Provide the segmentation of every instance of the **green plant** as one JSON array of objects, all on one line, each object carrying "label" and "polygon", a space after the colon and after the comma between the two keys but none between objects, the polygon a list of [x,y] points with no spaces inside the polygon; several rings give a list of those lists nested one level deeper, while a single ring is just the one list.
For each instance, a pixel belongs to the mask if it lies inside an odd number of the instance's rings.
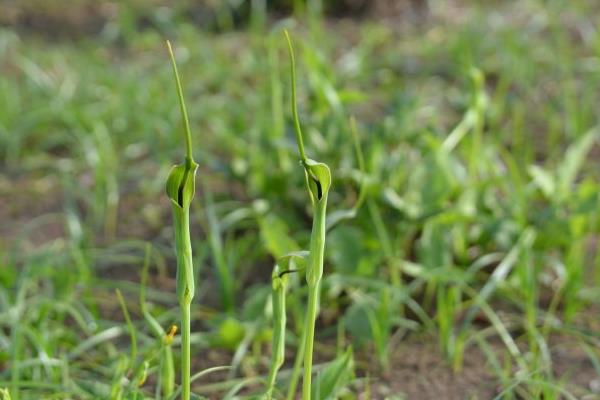
[{"label": "green plant", "polygon": [[285,355],[285,330],[286,322],[285,301],[287,278],[277,263],[273,271],[272,278],[272,292],[273,326],[272,351],[271,362],[268,377],[268,384],[265,396],[267,399],[271,399],[276,383],[277,373],[283,364]]},{"label": "green plant", "polygon": [[173,215],[177,261],[177,294],[181,315],[181,372],[182,400],[190,400],[190,309],[195,290],[189,222],[189,208],[195,192],[195,174],[199,165],[193,160],[190,128],[180,80],[175,59],[170,43],[166,41],[172,63],[173,71],[176,83],[184,129],[186,155],[184,164],[174,165],[169,174],[166,185],[166,192],[171,202]]},{"label": "green plant", "polygon": [[295,268],[296,265],[305,266],[305,252],[295,252],[282,257],[277,261],[272,273],[272,285],[271,293],[272,309],[273,329],[271,362],[267,382],[267,388],[265,394],[266,399],[271,399],[274,391],[278,371],[283,364],[285,356],[285,333],[287,317],[286,316],[286,293],[288,282],[288,273],[298,272]]},{"label": "green plant", "polygon": [[152,315],[148,309],[146,302],[146,289],[148,277],[148,271],[150,263],[150,258],[152,251],[151,247],[148,243],[145,248],[145,256],[141,280],[139,304],[140,302],[140,310],[147,324],[151,329],[155,337],[158,350],[159,366],[158,380],[155,395],[155,399],[169,399],[174,393],[175,376],[172,346],[173,338],[177,330],[177,325],[172,325],[169,332],[165,332],[158,321]]},{"label": "green plant", "polygon": [[3,400],[11,400],[11,398],[9,390],[4,388],[0,388],[0,399]]},{"label": "green plant", "polygon": [[292,107],[295,134],[302,165],[304,168],[306,184],[313,207],[313,220],[309,250],[309,259],[306,269],[306,280],[308,288],[308,299],[304,332],[304,370],[302,396],[303,400],[311,400],[311,383],[315,325],[319,307],[319,300],[323,268],[326,232],[326,212],[328,195],[331,184],[331,175],[329,167],[323,163],[317,162],[306,157],[297,107],[295,62],[293,46],[289,34],[285,30],[285,35],[287,40],[291,65]]}]

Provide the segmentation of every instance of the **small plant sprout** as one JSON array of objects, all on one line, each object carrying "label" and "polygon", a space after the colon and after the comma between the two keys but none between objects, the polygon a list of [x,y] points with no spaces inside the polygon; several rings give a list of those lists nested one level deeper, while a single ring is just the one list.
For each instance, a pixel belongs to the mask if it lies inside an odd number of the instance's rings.
[{"label": "small plant sprout", "polygon": [[167,45],[172,63],[184,128],[184,134],[186,150],[185,163],[173,166],[169,174],[166,185],[166,192],[171,202],[173,214],[177,263],[177,295],[180,307],[181,319],[181,390],[183,400],[190,400],[190,309],[192,300],[194,296],[194,278],[189,223],[189,208],[195,192],[195,176],[198,166],[195,162],[192,155],[191,133],[181,85],[174,55],[169,40]]},{"label": "small plant sprout", "polygon": [[158,355],[159,359],[158,377],[156,391],[154,396],[155,400],[170,399],[174,391],[175,375],[172,348],[172,342],[177,330],[177,325],[172,325],[167,333],[160,324],[152,315],[148,309],[146,302],[146,289],[148,278],[148,271],[150,263],[150,258],[152,250],[148,243],[145,248],[145,257],[141,280],[140,293],[140,310],[144,318],[151,329],[158,343],[159,353]]},{"label": "small plant sprout", "polygon": [[272,355],[268,378],[268,386],[264,397],[269,400],[272,399],[272,395],[275,387],[277,373],[283,364],[285,355],[286,302],[286,295],[287,277],[285,273],[282,269],[279,264],[276,264],[273,270],[272,277],[272,295],[273,321]]},{"label": "small plant sprout", "polygon": [[304,168],[307,187],[313,208],[313,220],[309,250],[309,258],[306,270],[306,280],[308,288],[308,302],[306,312],[304,343],[304,370],[302,396],[302,400],[311,400],[311,379],[315,324],[319,306],[319,297],[322,277],[326,230],[326,211],[328,194],[331,183],[331,175],[329,167],[325,164],[317,162],[306,157],[298,114],[296,95],[296,78],[294,52],[289,34],[285,30],[285,35],[287,40],[291,64],[292,104],[292,111],[296,138],[301,159],[301,163]]},{"label": "small plant sprout", "polygon": [[272,399],[277,374],[284,362],[285,356],[285,333],[287,317],[286,316],[286,293],[288,281],[288,274],[303,271],[306,266],[306,259],[309,252],[303,251],[290,253],[280,258],[277,262],[272,273],[272,293],[271,291],[273,322],[272,356],[267,383],[268,385],[265,393],[264,398],[268,400]]}]

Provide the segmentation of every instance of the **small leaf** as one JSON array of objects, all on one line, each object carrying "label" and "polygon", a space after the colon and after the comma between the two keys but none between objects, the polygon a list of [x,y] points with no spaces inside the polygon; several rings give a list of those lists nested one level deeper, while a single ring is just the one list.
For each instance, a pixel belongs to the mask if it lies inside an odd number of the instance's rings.
[{"label": "small leaf", "polygon": [[357,214],[357,210],[354,208],[350,208],[352,209],[336,210],[327,215],[326,225],[329,232],[330,230],[341,222],[347,220],[354,219]]},{"label": "small leaf", "polygon": [[280,274],[288,272],[296,269],[301,270],[305,269],[310,255],[309,251],[304,250],[298,251],[291,252],[281,257],[277,260],[277,264],[280,269]]}]

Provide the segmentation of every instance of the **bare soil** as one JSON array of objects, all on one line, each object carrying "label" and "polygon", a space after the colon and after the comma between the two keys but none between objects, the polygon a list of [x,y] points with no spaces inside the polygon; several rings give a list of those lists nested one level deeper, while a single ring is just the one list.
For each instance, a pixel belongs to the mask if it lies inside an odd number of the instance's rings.
[{"label": "bare soil", "polygon": [[430,336],[416,336],[403,341],[391,354],[390,371],[379,371],[375,368],[369,371],[374,381],[372,392],[373,398],[382,399],[390,395],[397,395],[401,394],[407,399],[444,399],[451,400],[474,399],[492,399],[499,391],[499,386],[491,374],[483,353],[475,348],[468,349],[465,355],[465,361],[462,371],[458,373],[453,372],[451,367],[440,352],[434,337]]}]

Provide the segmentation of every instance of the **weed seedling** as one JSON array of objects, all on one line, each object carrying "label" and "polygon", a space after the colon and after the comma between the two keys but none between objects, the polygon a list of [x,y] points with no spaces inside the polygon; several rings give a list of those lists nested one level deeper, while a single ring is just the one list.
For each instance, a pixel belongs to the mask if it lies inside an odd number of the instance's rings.
[{"label": "weed seedling", "polygon": [[166,41],[172,63],[184,128],[186,155],[184,163],[173,166],[169,174],[166,185],[166,192],[171,202],[173,212],[177,265],[177,285],[176,289],[181,313],[181,386],[182,400],[190,400],[190,308],[194,293],[194,280],[189,223],[189,208],[195,192],[195,174],[199,165],[193,160],[190,127],[175,59],[170,43]]},{"label": "weed seedling", "polygon": [[[288,274],[304,271],[306,267],[306,260],[309,253],[305,251],[296,251],[288,254],[278,259],[272,274],[272,288],[271,293],[273,316],[272,356],[267,383],[267,389],[264,396],[267,400],[271,399],[274,391],[278,371],[284,363],[285,355],[285,333],[287,317],[286,312],[286,291],[288,283]],[[299,368],[296,364],[294,373],[297,375]],[[296,383],[290,383],[294,390],[295,391]]]},{"label": "weed seedling", "polygon": [[311,379],[315,324],[319,306],[319,298],[323,269],[323,265],[326,231],[326,211],[328,194],[331,183],[331,175],[329,167],[325,164],[317,162],[306,157],[298,114],[296,95],[296,78],[294,52],[289,34],[285,30],[285,35],[287,40],[291,64],[292,104],[292,111],[295,131],[301,162],[304,168],[306,183],[313,208],[313,220],[309,250],[309,259],[306,269],[306,280],[308,288],[308,302],[306,312],[306,319],[304,327],[304,371],[302,395],[302,400],[311,400]]},{"label": "weed seedling", "polygon": [[152,315],[148,309],[146,302],[146,289],[148,278],[148,271],[150,263],[151,248],[148,243],[145,248],[145,257],[141,280],[140,295],[139,304],[140,302],[140,310],[145,320],[153,332],[159,345],[159,369],[155,400],[170,399],[174,391],[175,375],[173,359],[172,346],[173,338],[177,331],[177,325],[172,325],[169,331],[165,332],[158,321]]},{"label": "weed seedling", "polygon": [[272,274],[272,292],[273,324],[272,355],[268,378],[268,386],[265,394],[265,398],[271,400],[275,387],[277,373],[283,364],[285,355],[285,341],[286,315],[286,295],[287,277],[280,267],[280,265],[276,264]]}]

